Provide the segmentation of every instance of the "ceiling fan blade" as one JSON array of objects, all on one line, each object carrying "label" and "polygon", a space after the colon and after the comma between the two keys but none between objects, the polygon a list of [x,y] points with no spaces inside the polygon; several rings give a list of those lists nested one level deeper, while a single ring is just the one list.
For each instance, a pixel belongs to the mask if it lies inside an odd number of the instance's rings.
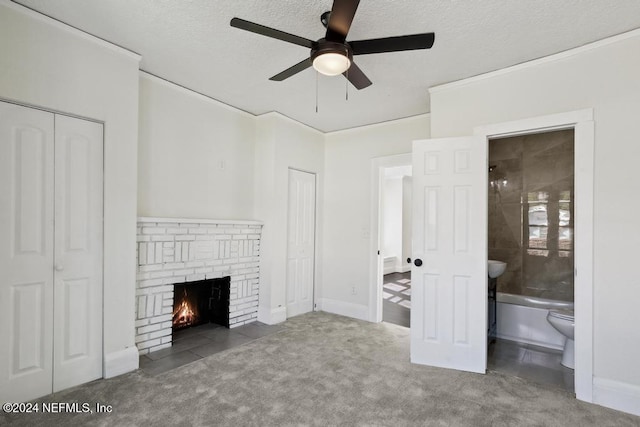
[{"label": "ceiling fan blade", "polygon": [[349,42],[354,55],[370,54],[379,53],[401,51],[421,49],[428,49],[432,47],[434,43],[435,37],[435,33],[425,33],[423,34],[418,34],[384,38],[355,41]]},{"label": "ceiling fan blade", "polygon": [[235,17],[230,22],[231,26],[258,34],[284,41],[305,47],[312,48],[314,41],[278,30]]},{"label": "ceiling fan blade", "polygon": [[327,27],[326,39],[331,41],[344,42],[348,33],[360,0],[334,0]]},{"label": "ceiling fan blade", "polygon": [[359,90],[367,87],[371,85],[372,83],[368,78],[357,65],[352,61],[349,69],[342,74],[351,82],[353,86]]},{"label": "ceiling fan blade", "polygon": [[275,75],[268,80],[277,81],[281,81],[294,75],[308,68],[312,65],[311,59],[308,58],[298,63],[276,75]]}]

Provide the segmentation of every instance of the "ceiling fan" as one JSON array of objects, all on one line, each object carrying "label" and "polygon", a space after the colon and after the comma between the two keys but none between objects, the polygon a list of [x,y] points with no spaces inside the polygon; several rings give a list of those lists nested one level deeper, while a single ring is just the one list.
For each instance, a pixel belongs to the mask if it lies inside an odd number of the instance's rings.
[{"label": "ceiling fan", "polygon": [[273,81],[282,81],[312,66],[320,73],[331,76],[342,74],[358,89],[366,88],[372,84],[369,79],[353,61],[353,55],[359,55],[431,48],[434,42],[435,37],[434,33],[426,33],[346,42],[346,38],[360,0],[334,0],[332,10],[321,14],[321,21],[327,30],[325,37],[315,41],[238,18],[232,18],[230,26],[305,47],[310,49],[310,57],[269,78]]}]

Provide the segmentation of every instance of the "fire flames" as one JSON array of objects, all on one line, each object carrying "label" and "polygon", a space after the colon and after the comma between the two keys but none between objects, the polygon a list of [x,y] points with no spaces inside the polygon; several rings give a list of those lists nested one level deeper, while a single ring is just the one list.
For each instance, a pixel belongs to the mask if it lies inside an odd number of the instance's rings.
[{"label": "fire flames", "polygon": [[173,314],[173,325],[178,327],[191,325],[196,319],[196,315],[194,311],[190,306],[186,297],[186,291],[185,293],[185,297],[179,305],[174,309]]}]

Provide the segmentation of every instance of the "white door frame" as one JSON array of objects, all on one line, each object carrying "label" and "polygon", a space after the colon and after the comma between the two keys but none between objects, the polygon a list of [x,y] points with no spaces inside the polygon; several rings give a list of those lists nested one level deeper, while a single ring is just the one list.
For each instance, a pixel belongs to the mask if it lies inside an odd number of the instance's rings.
[{"label": "white door frame", "polygon": [[409,153],[395,155],[375,158],[371,162],[371,197],[370,220],[370,240],[369,309],[369,321],[378,323],[382,321],[382,288],[383,282],[382,278],[383,262],[380,238],[382,225],[380,215],[382,182],[384,178],[383,169],[393,167],[412,165],[412,154]]},{"label": "white door frame", "polygon": [[594,151],[595,141],[593,115],[593,108],[483,126],[474,128],[474,134],[491,139],[568,129],[574,129],[575,133],[574,139],[575,191],[575,214],[574,232],[576,237],[574,244],[574,269],[575,339],[575,390],[577,399],[589,402],[593,401],[593,224],[594,198]]}]

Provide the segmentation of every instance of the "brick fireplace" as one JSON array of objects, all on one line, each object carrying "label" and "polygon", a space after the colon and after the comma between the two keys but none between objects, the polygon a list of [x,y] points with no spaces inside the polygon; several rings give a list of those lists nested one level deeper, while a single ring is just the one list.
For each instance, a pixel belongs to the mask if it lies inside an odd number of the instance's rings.
[{"label": "brick fireplace", "polygon": [[231,328],[255,321],[257,317],[259,288],[259,258],[262,223],[254,221],[242,221],[154,218],[138,218],[137,234],[136,327],[135,342],[141,355],[172,346],[172,319],[174,292],[174,284],[230,276],[229,324]]}]

